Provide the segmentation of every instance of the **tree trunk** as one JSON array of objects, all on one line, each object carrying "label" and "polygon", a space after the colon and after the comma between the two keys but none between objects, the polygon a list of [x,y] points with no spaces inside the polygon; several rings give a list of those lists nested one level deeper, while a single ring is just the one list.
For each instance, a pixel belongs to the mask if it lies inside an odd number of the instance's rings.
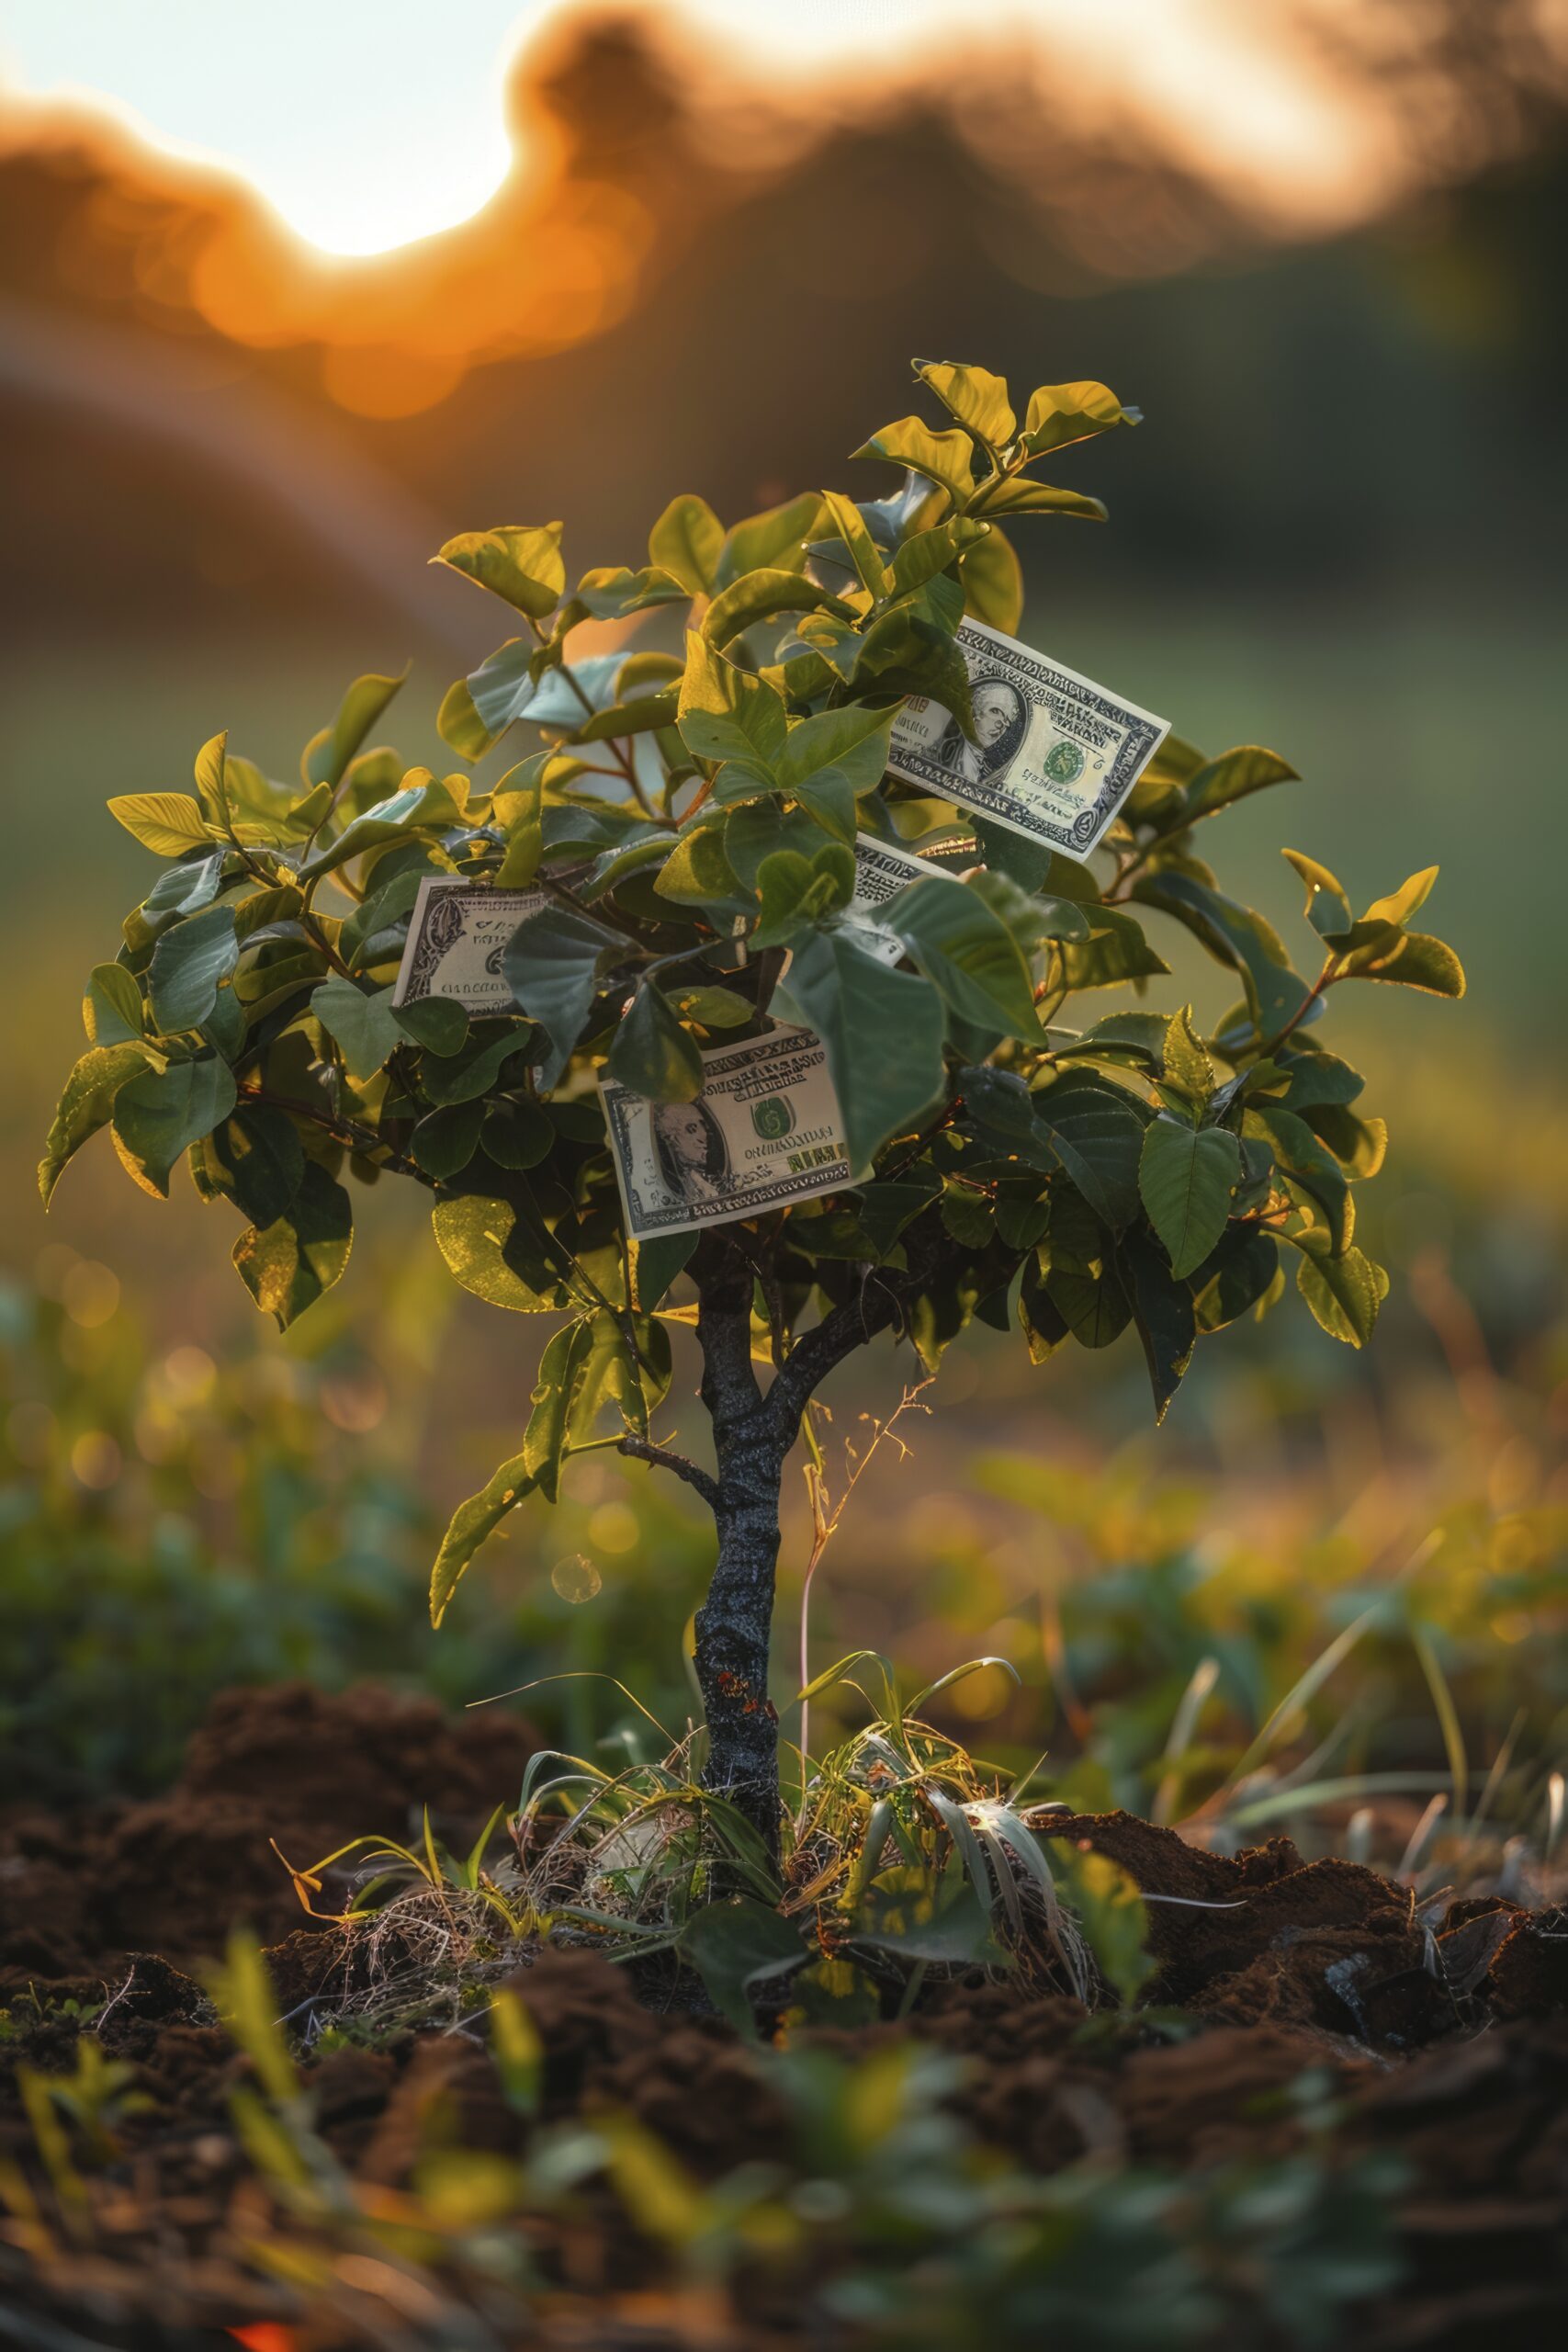
[{"label": "tree trunk", "polygon": [[778,1716],[768,1690],[770,1640],[780,1535],[779,1514],[783,1468],[795,1432],[760,1389],[750,1357],[751,1268],[739,1250],[716,1235],[707,1238],[695,1272],[700,1299],[698,1329],[704,1361],[702,1393],[712,1424],[718,1469],[714,1510],[718,1543],[717,1560],[706,1600],[695,1616],[695,1664],[710,1738],[705,1783],[737,1805],[775,1855],[779,1845]]},{"label": "tree trunk", "polygon": [[778,1715],[768,1690],[769,1656],[776,1563],[780,1545],[779,1510],[782,1463],[762,1457],[752,1468],[727,1463],[721,1451],[719,1478],[723,1500],[717,1512],[718,1556],[706,1600],[695,1615],[695,1663],[710,1738],[705,1783],[732,1802],[757,1829],[771,1854],[777,1854],[779,1840]]}]

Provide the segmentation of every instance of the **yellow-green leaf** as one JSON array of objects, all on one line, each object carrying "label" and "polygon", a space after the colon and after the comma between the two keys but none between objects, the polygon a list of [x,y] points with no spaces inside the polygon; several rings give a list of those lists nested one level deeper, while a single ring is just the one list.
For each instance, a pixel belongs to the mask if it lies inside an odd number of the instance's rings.
[{"label": "yellow-green leaf", "polygon": [[180,857],[195,847],[205,846],[213,836],[197,801],[189,795],[154,792],[112,797],[107,804],[110,813],[144,846],[163,857]]},{"label": "yellow-green leaf", "polygon": [[705,499],[688,492],[672,500],[651,527],[649,538],[649,562],[674,575],[693,596],[712,594],[716,583],[718,561],[725,537],[722,525]]},{"label": "yellow-green leaf", "polygon": [[447,1525],[433,1568],[430,1590],[430,1614],[433,1626],[439,1626],[458,1583],[479,1549],[518,1503],[534,1489],[535,1482],[519,1453],[500,1465],[481,1490],[460,1503]]},{"label": "yellow-green leaf", "polygon": [[999,448],[1013,438],[1017,426],[1005,379],[980,367],[949,362],[916,361],[914,374],[934,392],[959,423],[993,448]]},{"label": "yellow-green leaf", "polygon": [[563,525],[558,522],[540,526],[497,526],[490,530],[462,534],[445,543],[434,560],[453,569],[532,618],[542,618],[554,609],[565,587],[565,570],[560,548]]}]

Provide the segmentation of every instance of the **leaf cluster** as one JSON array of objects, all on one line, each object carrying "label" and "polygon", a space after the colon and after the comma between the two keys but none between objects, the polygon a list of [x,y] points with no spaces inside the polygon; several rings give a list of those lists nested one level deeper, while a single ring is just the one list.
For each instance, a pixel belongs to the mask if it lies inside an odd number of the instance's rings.
[{"label": "leaf cluster", "polygon": [[[368,743],[401,678],[361,677],[282,784],[214,738],[197,757],[194,792],[132,795],[109,806],[164,867],[86,988],[86,1048],[66,1082],[39,1175],[46,1198],[80,1145],[105,1126],[133,1181],[163,1195],[182,1156],[203,1198],[231,1201],[245,1220],[233,1260],[256,1301],[286,1326],[342,1276],[352,1241],[352,1190],[393,1170],[430,1189],[436,1242],[457,1282],[498,1306],[559,1317],[519,1453],[457,1514],[436,1574],[436,1613],[475,1548],[525,1492],[554,1494],[570,1453],[647,1429],[670,1379],[671,1293],[695,1247],[690,1233],[639,1249],[626,1238],[594,1082],[603,1072],[653,1101],[689,1101],[701,1090],[704,1048],[794,1021],[823,1040],[854,1180],[844,1191],[729,1228],[753,1273],[757,1351],[783,1364],[817,1321],[877,1282],[928,1369],[972,1318],[1019,1329],[1034,1360],[1137,1330],[1162,1416],[1201,1338],[1274,1302],[1287,1255],[1316,1321],[1353,1345],[1370,1338],[1387,1279],[1356,1245],[1352,1185],[1382,1162],[1384,1127],[1359,1107],[1363,1080],[1317,1035],[1330,990],[1351,979],[1462,992],[1452,950],[1410,926],[1434,878],[1423,873],[1358,916],[1331,872],[1292,850],[1319,968],[1300,971],[1270,922],[1221,888],[1199,828],[1295,771],[1254,745],[1211,756],[1168,737],[1090,864],[1069,863],[887,774],[888,734],[906,697],[930,697],[971,727],[961,621],[1019,627],[1021,577],[1003,519],[1100,514],[1097,501],[1039,481],[1037,461],[1137,418],[1100,383],[1039,387],[1018,413],[1003,380],[979,367],[918,362],[944,421],[899,418],[854,453],[899,470],[882,498],[811,492],[727,527],[698,495],[674,498],[649,529],[646,561],[567,575],[559,523],[465,533],[435,560],[502,603],[520,629],[446,695],[439,727],[460,765],[443,777]],[[420,881],[438,874],[538,893],[503,953],[515,1010],[474,1020],[449,1000],[394,1005],[394,982]],[[1145,1009],[1172,923],[1234,977],[1237,999],[1208,1036],[1186,1009]],[[878,912],[897,961],[852,909],[858,835],[916,849],[938,865]],[[484,785],[472,772],[505,741],[508,762]]]}]

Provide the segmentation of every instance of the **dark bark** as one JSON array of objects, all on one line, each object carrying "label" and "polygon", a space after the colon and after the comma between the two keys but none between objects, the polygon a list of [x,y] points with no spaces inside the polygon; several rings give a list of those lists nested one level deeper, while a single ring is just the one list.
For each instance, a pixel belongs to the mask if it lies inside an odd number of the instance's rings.
[{"label": "dark bark", "polygon": [[869,1270],[859,1299],[837,1308],[796,1343],[764,1395],[750,1356],[751,1261],[733,1237],[705,1235],[691,1268],[699,1294],[698,1336],[703,1356],[702,1398],[710,1418],[718,1468],[716,1481],[686,1464],[669,1463],[711,1503],[717,1534],[717,1559],[706,1600],[695,1616],[695,1665],[710,1736],[705,1782],[736,1804],[775,1854],[779,1838],[778,1718],[768,1687],[783,1472],[810,1396],[837,1363],[882,1331],[902,1322],[908,1301],[931,1281],[953,1246],[940,1228],[928,1239],[908,1239],[907,1269],[896,1272]]},{"label": "dark bark", "polygon": [[779,1510],[783,1466],[795,1430],[782,1442],[778,1417],[760,1389],[749,1351],[752,1270],[737,1246],[716,1235],[705,1240],[695,1272],[699,1294],[698,1334],[703,1356],[702,1397],[711,1420],[717,1464],[714,1510],[719,1553],[706,1599],[695,1616],[695,1664],[710,1735],[706,1782],[735,1804],[776,1854],[779,1832],[777,1715],[768,1691],[770,1638],[780,1533]]}]

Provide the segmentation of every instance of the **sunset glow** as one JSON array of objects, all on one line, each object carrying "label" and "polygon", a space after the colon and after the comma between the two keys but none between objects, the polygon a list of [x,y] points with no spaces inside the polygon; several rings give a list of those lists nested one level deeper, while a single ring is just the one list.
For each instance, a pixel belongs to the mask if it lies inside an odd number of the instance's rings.
[{"label": "sunset glow", "polygon": [[[502,187],[513,157],[504,103],[507,67],[520,49],[575,13],[554,0],[470,0],[454,16],[417,0],[241,0],[216,13],[207,1],[10,0],[0,41],[0,78],[28,107],[90,107],[174,158],[217,166],[248,184],[298,236],[326,255],[378,254],[449,229],[479,211]],[[1053,62],[1075,118],[1090,124],[1159,119],[1174,148],[1273,211],[1325,225],[1355,213],[1375,194],[1390,163],[1374,118],[1304,62],[1285,32],[1242,0],[1021,0],[977,14],[970,0],[896,0],[896,5],[794,0],[787,10],[746,0],[649,1],[628,13],[690,51],[694,77],[721,85],[728,70],[756,75],[793,104],[807,96],[833,112],[896,90],[954,51],[970,67],[994,55],[1011,86]]]}]

